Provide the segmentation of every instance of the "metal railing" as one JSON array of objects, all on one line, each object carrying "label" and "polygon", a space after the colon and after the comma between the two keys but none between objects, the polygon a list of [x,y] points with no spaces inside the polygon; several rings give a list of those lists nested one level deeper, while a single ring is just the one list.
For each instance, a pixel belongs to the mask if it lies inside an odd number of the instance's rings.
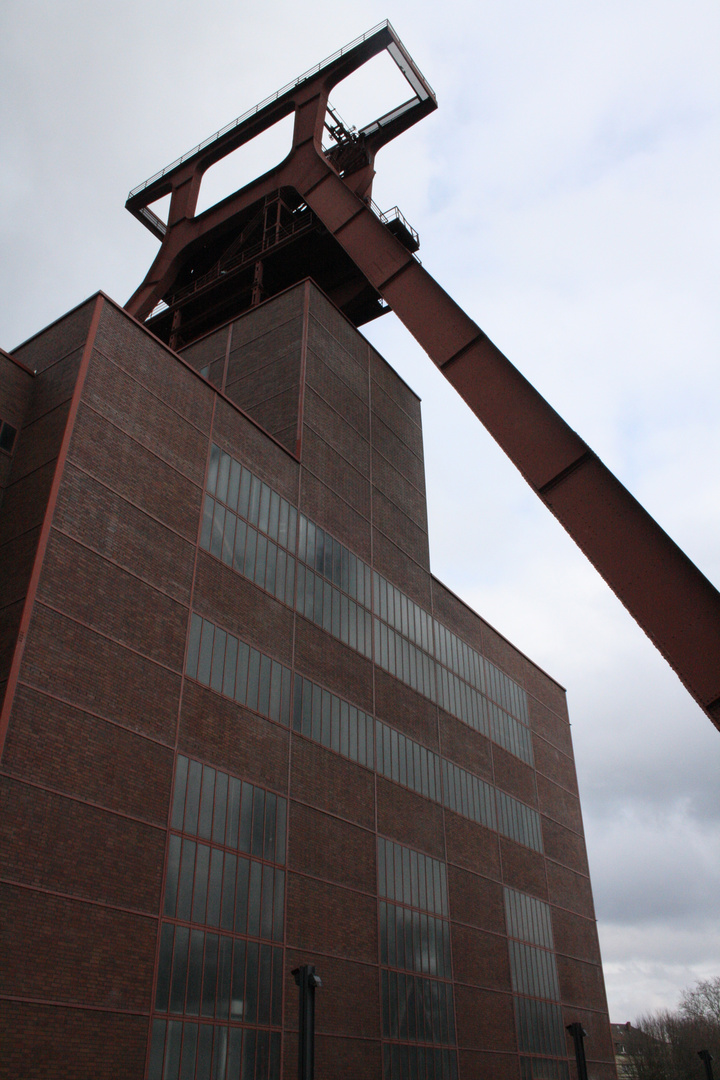
[{"label": "metal railing", "polygon": [[395,34],[388,20],[384,20],[310,69],[204,140],[191,150],[183,154],[169,165],[152,175],[149,179],[132,189],[128,196],[128,201],[183,163],[215,142],[224,135],[236,128],[309,78],[317,74],[336,60],[383,29],[388,27]]}]

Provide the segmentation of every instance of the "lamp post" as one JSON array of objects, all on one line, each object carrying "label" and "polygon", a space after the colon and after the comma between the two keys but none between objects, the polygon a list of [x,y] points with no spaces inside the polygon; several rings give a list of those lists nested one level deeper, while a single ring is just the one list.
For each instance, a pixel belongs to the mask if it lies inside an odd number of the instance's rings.
[{"label": "lamp post", "polygon": [[702,1059],[706,1075],[706,1080],[713,1080],[713,1072],[712,1065],[713,1057],[707,1049],[698,1051],[698,1056]]},{"label": "lamp post", "polygon": [[566,1030],[572,1035],[574,1045],[577,1068],[578,1080],[588,1080],[587,1067],[584,1046],[584,1039],[587,1035],[580,1022],[574,1022],[566,1026]]},{"label": "lamp post", "polygon": [[313,965],[304,965],[292,971],[296,984],[299,989],[299,1028],[298,1051],[298,1080],[314,1080],[314,1040],[315,1018],[315,989],[322,985]]}]

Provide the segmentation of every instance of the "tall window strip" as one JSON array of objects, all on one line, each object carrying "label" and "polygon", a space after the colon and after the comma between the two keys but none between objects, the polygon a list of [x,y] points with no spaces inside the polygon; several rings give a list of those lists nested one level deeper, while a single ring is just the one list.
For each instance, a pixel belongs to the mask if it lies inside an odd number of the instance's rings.
[{"label": "tall window strip", "polygon": [[323,530],[228,454],[212,444],[200,544],[222,561],[363,655],[374,660],[391,674],[525,761],[533,764],[526,691],[370,567],[329,533]]},{"label": "tall window strip", "polygon": [[569,1080],[569,1070],[567,1061],[556,1061],[545,1059],[520,1057],[521,1080]]},{"label": "tall window strip", "polygon": [[371,716],[311,681],[296,674],[294,680],[293,717],[293,730],[310,738],[348,758],[372,769],[374,765],[374,722]]},{"label": "tall window strip", "polygon": [[445,864],[424,854],[380,837],[378,841],[378,879],[382,1008],[383,1012],[384,1072],[386,1080],[400,1080],[409,1076],[454,1080],[457,1076],[454,1000],[451,979],[450,940],[448,913],[447,877]]},{"label": "tall window strip", "polygon": [[505,887],[504,892],[506,918],[508,934],[516,939],[551,950],[554,948],[550,908],[548,904],[527,894]]},{"label": "tall window strip", "polygon": [[280,1031],[282,1006],[286,828],[287,804],[283,797],[181,755],[177,756],[174,791],[150,1057],[149,1080],[228,1079],[247,1075],[263,1080],[276,1080],[280,1073]]},{"label": "tall window strip", "polygon": [[446,918],[449,914],[446,864],[425,854],[380,837],[378,841],[378,896],[442,916]]},{"label": "tall window strip", "polygon": [[567,1052],[562,1012],[559,1004],[560,996],[549,905],[529,895],[505,887],[504,892],[511,975],[519,1050],[523,1054],[537,1055],[522,1059],[523,1080],[567,1080],[567,1062],[563,1060]]},{"label": "tall window strip", "polygon": [[419,794],[532,849],[542,851],[541,821],[536,811],[465,770],[312,681],[296,673],[210,622],[192,613],[185,674],[269,718],[288,726],[292,720],[293,730]]},{"label": "tall window strip", "polygon": [[207,620],[194,613],[191,617],[186,668],[187,675],[204,685],[269,718],[289,726],[292,696],[290,669]]}]

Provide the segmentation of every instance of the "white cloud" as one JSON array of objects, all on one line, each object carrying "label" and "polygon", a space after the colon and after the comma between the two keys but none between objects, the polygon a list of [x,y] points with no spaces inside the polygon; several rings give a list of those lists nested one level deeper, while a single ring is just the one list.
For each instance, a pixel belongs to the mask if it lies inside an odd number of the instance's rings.
[{"label": "white cloud", "polygon": [[[389,15],[439,96],[440,111],[378,155],[375,198],[383,207],[398,203],[421,233],[423,262],[712,578],[720,582],[720,471],[717,464],[717,403],[720,390],[716,181],[720,161],[717,47],[720,13],[716,0],[614,0],[584,4],[564,0],[434,4],[396,0]],[[391,315],[369,329],[369,335],[424,399],[431,544],[435,572],[568,688],[612,1015],[619,1020],[676,1000],[681,987],[720,970],[720,942],[716,928],[719,737],[613,596]],[[389,13],[373,0],[363,8],[320,0],[309,14],[283,0],[251,8],[225,0],[128,2],[118,7],[68,0],[63,4],[8,1],[0,50],[6,89],[2,111],[0,343],[8,349],[100,287],[123,303],[146,273],[157,245],[123,209],[126,190]]]}]

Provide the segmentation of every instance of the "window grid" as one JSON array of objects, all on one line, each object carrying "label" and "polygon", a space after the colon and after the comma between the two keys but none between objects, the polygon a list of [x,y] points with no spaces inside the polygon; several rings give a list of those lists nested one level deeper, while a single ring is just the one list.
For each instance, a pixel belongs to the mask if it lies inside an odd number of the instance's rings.
[{"label": "window grid", "polygon": [[521,1080],[569,1080],[568,1061],[537,1058],[520,1057],[521,1071]]},{"label": "window grid", "polygon": [[314,740],[347,758],[372,769],[374,765],[374,751],[373,718],[366,713],[297,673],[294,677],[293,715],[293,730]]},{"label": "window grid", "polygon": [[542,851],[542,835],[538,812],[432,751],[426,747],[308,679],[292,671],[193,612],[191,618],[186,673],[198,681],[269,718],[288,726],[292,715],[293,730],[321,744],[411,790],[535,850]]},{"label": "window grid", "polygon": [[442,802],[441,769],[441,758],[432,751],[380,721],[376,719],[376,749],[377,771],[392,781],[403,785],[436,802]]},{"label": "window grid", "polygon": [[445,920],[380,900],[379,904],[380,926],[380,952],[381,964],[389,967],[413,971],[441,979],[451,979],[450,938],[450,924]]},{"label": "window grid", "polygon": [[550,905],[534,897],[504,886],[504,893],[510,965],[519,1048],[521,1052],[548,1056],[526,1059],[522,1065],[523,1080],[567,1080],[567,1062],[551,1060],[550,1055],[563,1059],[567,1052],[562,1013],[558,1003],[560,996],[556,962],[553,950],[553,938]]},{"label": "window grid", "polygon": [[522,941],[552,950],[554,946],[550,908],[548,904],[536,898],[505,886],[504,893],[508,935]]},{"label": "window grid", "polygon": [[283,948],[284,912],[287,801],[283,797],[179,754],[176,766],[154,1012],[166,1015],[153,1021],[149,1080],[183,1080],[187,1077],[235,1078],[240,1074],[276,1080],[279,1075],[280,1031],[282,1017]]},{"label": "window grid", "polygon": [[383,1067],[385,1080],[406,1080],[410,1077],[419,1080],[457,1080],[458,1075],[457,1056],[456,1051],[438,1047],[396,1044],[386,1042],[383,1046]]},{"label": "window grid", "polygon": [[373,605],[375,613],[375,660],[386,670],[524,760],[533,764],[526,695],[521,687],[341,544],[213,443],[211,453],[200,545],[273,595],[366,656],[372,657]]},{"label": "window grid", "polygon": [[438,981],[396,971],[381,969],[383,1012],[383,1038],[407,1042],[456,1046],[453,990],[452,983]]},{"label": "window grid", "polygon": [[566,1053],[566,1043],[562,1012],[560,1005],[547,1001],[540,1001],[515,995],[514,1000],[517,1034],[519,1051],[523,1052],[553,1057],[563,1057]]},{"label": "window grid", "polygon": [[191,617],[186,668],[186,674],[202,684],[271,719],[288,726],[291,706],[291,674],[290,669],[207,620],[194,613]]},{"label": "window grid", "polygon": [[378,896],[409,906],[445,917],[449,915],[446,866],[444,862],[379,836],[378,841]]},{"label": "window grid", "polygon": [[183,1080],[194,1077],[204,1080],[211,1076],[216,1080],[236,1080],[240,1076],[253,1077],[257,1080],[278,1080],[280,1072],[281,1033],[176,1020],[154,1019],[153,1023],[148,1080]]}]

